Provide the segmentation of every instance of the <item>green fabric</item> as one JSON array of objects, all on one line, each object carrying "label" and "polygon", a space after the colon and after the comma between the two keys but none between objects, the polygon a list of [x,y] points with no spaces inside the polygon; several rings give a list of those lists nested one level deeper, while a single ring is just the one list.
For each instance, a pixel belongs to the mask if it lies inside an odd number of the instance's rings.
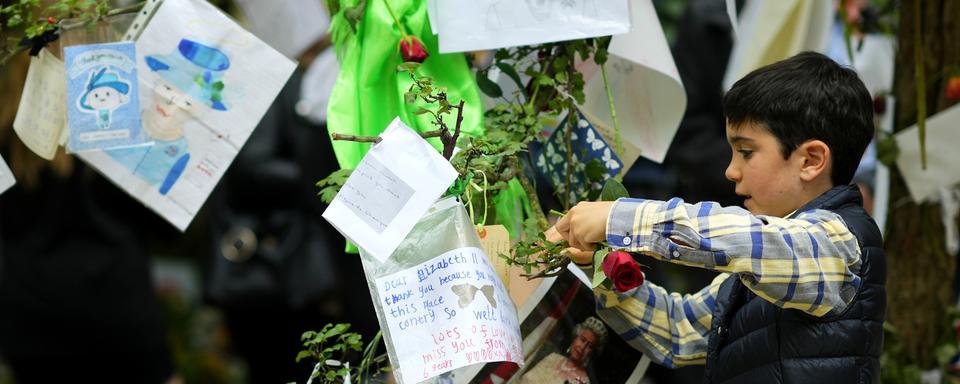
[{"label": "green fabric", "polygon": [[[379,135],[395,117],[400,116],[401,120],[416,131],[423,132],[437,129],[431,122],[431,114],[413,115],[420,106],[404,103],[404,94],[412,82],[407,72],[398,72],[396,67],[403,62],[399,51],[400,33],[382,0],[368,0],[364,17],[357,27],[357,33],[336,48],[342,49],[341,68],[329,102],[327,126],[330,132],[353,135],[372,136]],[[462,98],[465,102],[461,134],[480,136],[483,131],[483,107],[475,81],[463,54],[459,53],[441,55],[438,51],[438,37],[432,33],[428,20],[425,0],[388,0],[407,33],[420,39],[430,55],[417,71],[418,76],[432,78],[435,85],[446,87],[450,104],[456,104]],[[341,168],[355,168],[369,148],[370,144],[334,140],[333,147]],[[456,118],[454,111],[445,117],[452,130]],[[443,148],[438,138],[428,139],[437,149]]]},{"label": "green fabric", "polygon": [[494,200],[497,223],[504,225],[508,232],[512,241],[518,241],[523,231],[523,218],[532,216],[532,209],[529,202],[529,199],[518,180],[515,178],[509,182],[508,188],[495,195]]},{"label": "green fabric", "polygon": [[[395,117],[399,116],[402,121],[417,132],[424,132],[436,129],[429,114],[419,115],[412,114],[420,107],[404,102],[404,94],[413,82],[407,73],[397,71],[397,66],[403,62],[399,51],[400,33],[382,0],[368,0],[365,13],[357,28],[356,35],[348,38],[336,47],[340,60],[340,71],[328,104],[327,128],[331,132],[363,136],[378,136]],[[465,100],[461,134],[478,136],[483,134],[483,107],[473,75],[462,53],[439,55],[438,38],[432,32],[428,21],[426,0],[389,0],[392,8],[408,34],[417,37],[424,45],[430,55],[416,72],[419,77],[431,77],[435,85],[447,87],[448,98],[452,104]],[[345,141],[333,141],[333,147],[340,167],[354,169],[370,147],[370,144]],[[342,31],[334,39],[349,27],[342,15],[334,18],[331,31]],[[444,117],[453,130],[456,119],[454,111]],[[427,139],[438,150],[443,147],[438,138]],[[356,247],[348,242],[346,252],[357,253]],[[354,5],[356,1],[343,1],[344,5]]]}]

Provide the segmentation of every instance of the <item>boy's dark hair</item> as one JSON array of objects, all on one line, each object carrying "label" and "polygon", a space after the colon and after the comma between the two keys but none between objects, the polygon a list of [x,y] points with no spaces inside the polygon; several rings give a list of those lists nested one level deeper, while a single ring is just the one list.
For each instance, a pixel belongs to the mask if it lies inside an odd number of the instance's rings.
[{"label": "boy's dark hair", "polygon": [[853,70],[842,66],[822,54],[811,52],[804,52],[790,58],[757,69],[736,82],[724,97],[723,105],[728,124],[735,128],[744,123],[752,123],[765,126],[778,140],[785,160],[801,144],[809,140],[822,140],[830,148],[833,156],[832,177],[833,186],[849,184],[858,166],[860,160],[874,133],[872,100],[865,86]]}]

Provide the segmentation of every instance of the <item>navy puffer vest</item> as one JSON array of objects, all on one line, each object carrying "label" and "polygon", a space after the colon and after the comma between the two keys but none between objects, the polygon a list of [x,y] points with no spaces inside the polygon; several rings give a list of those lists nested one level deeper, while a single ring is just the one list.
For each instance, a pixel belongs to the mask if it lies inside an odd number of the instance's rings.
[{"label": "navy puffer vest", "polygon": [[857,240],[862,250],[862,263],[860,274],[863,283],[852,302],[843,313],[817,318],[797,310],[781,308],[757,296],[742,284],[737,275],[733,275],[722,284],[719,290],[708,342],[705,382],[714,383],[879,383],[880,375],[879,357],[882,351],[883,337],[882,324],[886,305],[885,280],[885,258],[882,247],[882,239],[875,223],[862,208],[862,199],[856,186],[839,186],[833,188],[801,208],[797,212],[820,208],[833,211],[841,217]]}]

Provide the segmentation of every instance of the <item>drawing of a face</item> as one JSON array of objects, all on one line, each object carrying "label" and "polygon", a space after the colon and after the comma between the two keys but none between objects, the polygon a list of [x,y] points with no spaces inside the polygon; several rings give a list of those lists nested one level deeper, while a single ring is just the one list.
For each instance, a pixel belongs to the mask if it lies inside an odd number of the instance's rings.
[{"label": "drawing of a face", "polygon": [[95,110],[113,110],[128,102],[130,98],[111,87],[106,86],[91,89],[86,100],[89,107]]},{"label": "drawing of a face", "polygon": [[160,140],[174,140],[183,135],[183,125],[191,118],[203,114],[208,108],[195,101],[175,87],[169,82],[161,77],[156,80],[153,89],[153,97],[145,106],[143,117],[145,129],[150,136]]}]

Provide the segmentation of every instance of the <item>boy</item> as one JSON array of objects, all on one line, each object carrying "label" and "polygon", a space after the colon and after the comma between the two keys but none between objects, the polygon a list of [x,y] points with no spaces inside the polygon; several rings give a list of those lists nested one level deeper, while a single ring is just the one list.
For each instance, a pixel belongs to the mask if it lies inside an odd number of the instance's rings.
[{"label": "boy", "polygon": [[[879,382],[879,360],[883,339],[882,325],[885,308],[885,263],[879,229],[863,209],[858,189],[848,184],[873,133],[871,96],[855,73],[820,54],[804,53],[759,69],[740,79],[724,97],[728,141],[734,152],[725,176],[736,183],[736,194],[745,198],[744,207],[721,207],[711,202],[689,205],[676,198],[667,202],[632,199],[577,204],[548,233],[552,239],[566,238],[578,250],[590,250],[605,240],[611,247],[677,263],[723,272],[707,287],[695,294],[680,296],[648,282],[625,293],[597,287],[598,314],[626,341],[667,367],[706,363],[705,381],[721,383],[828,382]],[[573,260],[592,272],[592,254],[574,251]]]}]

